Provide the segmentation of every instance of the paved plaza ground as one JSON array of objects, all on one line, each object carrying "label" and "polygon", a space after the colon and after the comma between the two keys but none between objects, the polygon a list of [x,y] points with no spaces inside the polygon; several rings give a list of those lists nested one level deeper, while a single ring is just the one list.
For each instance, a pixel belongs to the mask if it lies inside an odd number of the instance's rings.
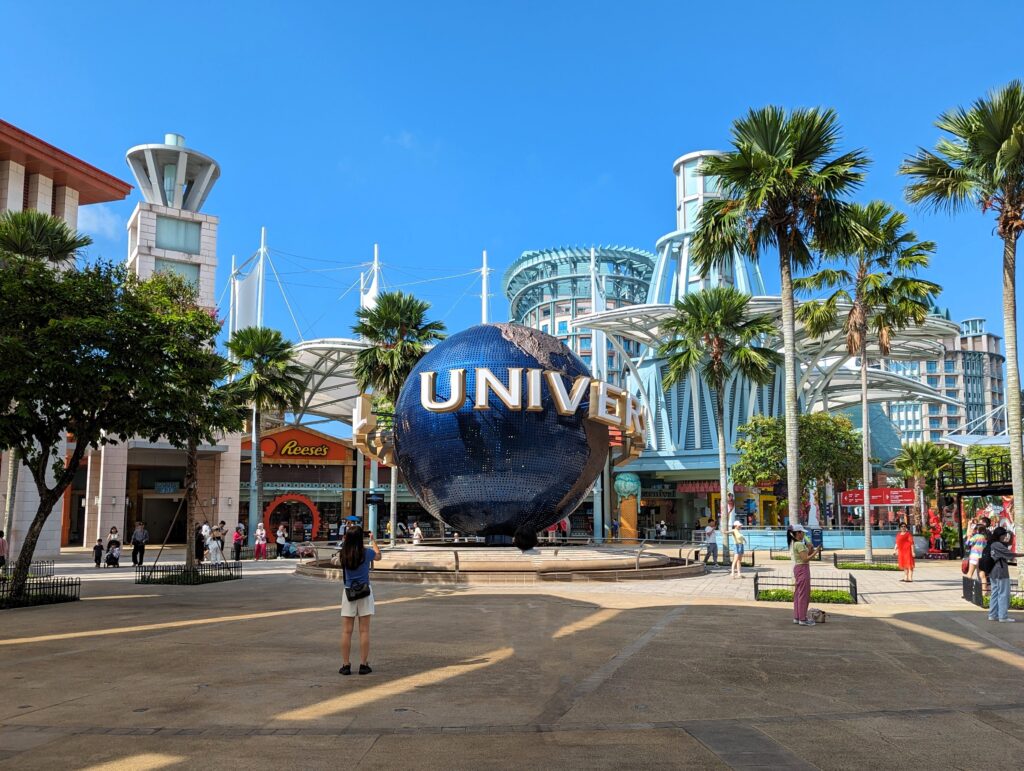
[{"label": "paved plaza ground", "polygon": [[[611,584],[584,583],[458,588],[377,583],[371,676],[338,676],[339,585],[292,574],[293,562],[249,566],[244,580],[197,587],[135,586],[131,569],[94,571],[84,554],[65,553],[57,572],[84,575],[82,603],[0,612],[0,767],[96,769],[225,768],[620,768],[643,767],[750,768],[1020,768],[1024,761],[1024,624],[989,624],[983,611],[961,600],[958,564],[923,564],[913,584],[901,584],[898,573],[860,572],[861,606],[829,606],[829,623],[808,629],[791,625],[791,606],[752,602],[751,578],[731,581],[723,570],[698,578]],[[813,565],[815,575],[837,572],[827,565]],[[783,562],[757,569],[789,571]]]}]

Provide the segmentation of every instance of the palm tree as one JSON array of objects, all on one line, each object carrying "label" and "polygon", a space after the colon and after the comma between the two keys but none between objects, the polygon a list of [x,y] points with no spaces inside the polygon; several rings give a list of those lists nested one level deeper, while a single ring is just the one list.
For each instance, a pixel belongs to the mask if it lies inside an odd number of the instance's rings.
[{"label": "palm tree", "polygon": [[947,465],[957,457],[957,453],[930,442],[919,442],[905,445],[893,462],[894,467],[907,478],[913,478],[915,493],[915,524],[920,526],[923,522],[923,513],[925,509],[924,491],[927,480],[933,478],[943,466]]},{"label": "palm tree", "polygon": [[[352,330],[367,342],[368,346],[358,353],[354,372],[359,389],[363,392],[371,390],[394,408],[402,388],[411,371],[430,345],[445,338],[445,323],[438,321],[428,321],[426,315],[430,307],[430,303],[418,299],[411,294],[396,291],[379,294],[373,307],[360,308],[356,313],[357,323]],[[395,544],[397,521],[397,495],[398,473],[397,464],[391,468],[390,505],[391,545]]]},{"label": "palm tree", "polygon": [[719,286],[686,295],[675,303],[675,315],[664,323],[664,331],[672,337],[659,347],[659,355],[667,358],[667,371],[663,380],[663,388],[667,390],[696,371],[714,395],[719,459],[719,479],[721,495],[720,527],[724,552],[728,557],[727,462],[725,395],[727,386],[733,378],[742,377],[758,384],[766,384],[772,381],[781,358],[775,350],[758,344],[765,338],[777,335],[777,328],[769,316],[749,316],[746,310],[751,297],[729,286]]},{"label": "palm tree", "polygon": [[920,325],[927,318],[935,296],[942,290],[938,285],[914,276],[917,269],[926,267],[935,247],[933,241],[918,242],[916,234],[906,229],[907,217],[884,202],[875,201],[865,205],[853,204],[849,213],[857,226],[851,234],[852,240],[837,254],[829,254],[845,263],[844,267],[824,269],[808,277],[794,281],[797,290],[834,290],[827,299],[806,302],[797,310],[797,316],[812,336],[820,338],[832,334],[841,323],[845,335],[848,355],[860,357],[862,446],[862,468],[864,483],[864,519],[865,561],[873,562],[870,505],[871,455],[867,386],[869,334],[875,339],[881,358],[889,355],[892,334],[912,324]]},{"label": "palm tree", "polygon": [[252,407],[251,442],[252,446],[248,524],[248,535],[253,538],[259,521],[263,497],[262,456],[260,448],[262,414],[268,411],[280,412],[298,407],[304,391],[302,368],[292,362],[292,344],[283,338],[279,331],[263,327],[248,327],[236,331],[227,343],[227,348],[231,356],[234,374],[238,376],[231,386],[236,399]]},{"label": "palm tree", "polygon": [[725,267],[735,252],[757,259],[765,248],[777,248],[781,283],[782,332],[785,370],[785,418],[789,522],[799,522],[800,485],[796,470],[799,462],[796,338],[793,287],[794,270],[812,266],[812,243],[820,247],[842,241],[850,229],[848,206],[843,199],[863,182],[868,159],[860,149],[834,156],[840,137],[839,121],[833,109],[795,110],[787,114],[782,108],[771,106],[754,110],[733,123],[731,151],[704,159],[700,173],[718,178],[723,197],[709,199],[703,204],[690,252],[699,268],[706,274],[714,267]]},{"label": "palm tree", "polygon": [[37,258],[58,265],[66,265],[73,262],[84,248],[92,244],[92,240],[89,236],[78,233],[63,220],[35,210],[25,210],[16,212],[11,211],[0,214],[0,255],[7,253],[25,257]]},{"label": "palm tree", "polygon": [[899,172],[912,177],[905,193],[911,202],[954,213],[976,207],[984,213],[993,212],[996,218],[996,232],[1003,242],[1003,320],[1007,365],[1006,404],[1009,439],[1015,522],[1018,532],[1024,532],[1024,458],[1022,454],[1021,415],[1021,392],[1018,362],[1015,284],[1017,243],[1024,229],[1024,85],[1017,79],[973,103],[969,109],[958,107],[942,114],[935,125],[948,135],[939,140],[934,151],[921,148],[901,165]]},{"label": "palm tree", "polygon": [[[35,210],[16,211],[9,211],[0,215],[0,268],[4,263],[4,254],[34,258],[46,261],[58,266],[71,265],[84,249],[93,243],[89,236],[78,233],[63,220]],[[21,460],[18,452],[12,450],[9,454],[5,509],[0,523],[7,534],[11,538],[18,476]]]}]

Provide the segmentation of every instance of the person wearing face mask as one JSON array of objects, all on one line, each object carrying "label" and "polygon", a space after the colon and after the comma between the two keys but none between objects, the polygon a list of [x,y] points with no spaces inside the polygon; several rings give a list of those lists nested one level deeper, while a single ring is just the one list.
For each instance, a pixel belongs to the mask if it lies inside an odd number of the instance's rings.
[{"label": "person wearing face mask", "polygon": [[1008,564],[1009,560],[1018,557],[1024,557],[1024,554],[1014,552],[1008,547],[1012,540],[1012,533],[1003,527],[996,527],[991,534],[988,549],[994,566],[989,572],[990,596],[988,617],[990,621],[996,621],[1004,623],[1011,623],[1017,620],[1009,617],[1010,591],[1010,578]]}]

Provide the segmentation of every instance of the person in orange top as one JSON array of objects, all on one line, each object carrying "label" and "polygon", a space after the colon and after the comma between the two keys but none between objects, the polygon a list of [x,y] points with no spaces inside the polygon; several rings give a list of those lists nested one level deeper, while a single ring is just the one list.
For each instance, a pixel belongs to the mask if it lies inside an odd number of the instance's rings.
[{"label": "person in orange top", "polygon": [[914,544],[913,537],[905,523],[900,523],[898,535],[896,536],[894,553],[897,558],[899,567],[904,571],[904,578],[900,581],[907,582],[912,582],[915,564],[914,553]]}]

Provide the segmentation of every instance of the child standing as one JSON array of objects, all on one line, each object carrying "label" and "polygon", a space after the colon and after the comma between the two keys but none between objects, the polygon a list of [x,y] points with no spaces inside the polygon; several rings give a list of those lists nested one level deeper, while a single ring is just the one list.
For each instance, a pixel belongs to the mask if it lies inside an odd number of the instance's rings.
[{"label": "child standing", "polygon": [[98,539],[93,549],[95,567],[100,569],[103,559],[104,548],[102,539]]}]

